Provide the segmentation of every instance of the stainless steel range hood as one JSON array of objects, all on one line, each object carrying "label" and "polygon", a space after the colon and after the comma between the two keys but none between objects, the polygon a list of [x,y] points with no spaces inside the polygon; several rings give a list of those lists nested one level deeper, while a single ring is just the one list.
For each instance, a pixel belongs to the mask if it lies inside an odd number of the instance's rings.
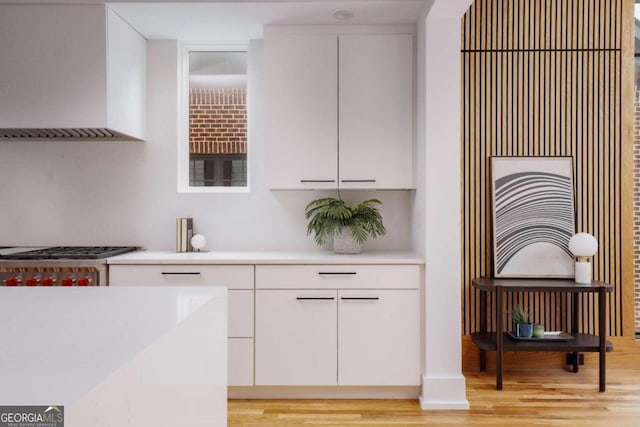
[{"label": "stainless steel range hood", "polygon": [[0,140],[56,139],[109,140],[144,140],[146,136],[146,40],[118,15],[104,4],[0,4],[0,50],[2,57],[0,64]]},{"label": "stainless steel range hood", "polygon": [[137,140],[139,139],[105,128],[73,128],[65,129],[39,128],[37,129],[0,129],[0,139],[19,139],[23,140],[54,139],[62,140],[77,139],[104,140],[120,140],[124,141],[131,140]]}]

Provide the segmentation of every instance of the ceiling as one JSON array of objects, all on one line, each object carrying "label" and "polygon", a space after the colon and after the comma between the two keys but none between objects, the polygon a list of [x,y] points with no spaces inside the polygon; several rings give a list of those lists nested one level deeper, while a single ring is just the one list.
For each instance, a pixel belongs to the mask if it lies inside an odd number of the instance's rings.
[{"label": "ceiling", "polygon": [[[244,42],[252,39],[260,39],[263,35],[263,24],[316,25],[332,25],[347,24],[352,25],[415,24],[426,0],[399,0],[303,1],[255,1],[201,2],[197,3],[177,2],[133,2],[125,1],[107,4],[147,39],[176,39],[186,41]],[[353,16],[350,20],[338,21],[332,15],[339,10],[349,10]],[[93,4],[98,1],[86,1]]]}]

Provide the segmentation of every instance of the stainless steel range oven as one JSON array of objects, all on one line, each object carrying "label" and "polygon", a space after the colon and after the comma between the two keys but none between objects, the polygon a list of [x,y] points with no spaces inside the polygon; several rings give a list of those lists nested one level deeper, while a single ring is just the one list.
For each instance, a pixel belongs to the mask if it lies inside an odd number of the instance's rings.
[{"label": "stainless steel range oven", "polygon": [[106,286],[108,282],[107,277],[108,273],[106,259],[109,257],[136,250],[136,247],[118,247],[114,246],[104,247],[62,247],[29,248],[12,248],[0,250],[0,286]]}]

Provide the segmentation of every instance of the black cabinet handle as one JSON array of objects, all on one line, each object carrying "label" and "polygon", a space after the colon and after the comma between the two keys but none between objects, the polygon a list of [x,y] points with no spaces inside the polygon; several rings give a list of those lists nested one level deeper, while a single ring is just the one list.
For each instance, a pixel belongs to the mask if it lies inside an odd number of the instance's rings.
[{"label": "black cabinet handle", "polygon": [[303,183],[332,183],[336,181],[334,180],[311,180],[301,179],[300,182]]},{"label": "black cabinet handle", "polygon": [[162,275],[201,275],[201,273],[199,272],[161,272]]},{"label": "black cabinet handle", "polygon": [[374,183],[377,181],[374,179],[353,179],[351,180],[341,180],[341,182],[346,183]]},{"label": "black cabinet handle", "polygon": [[354,272],[318,272],[319,275],[355,275],[358,273]]},{"label": "black cabinet handle", "polygon": [[335,300],[335,297],[296,297],[297,300]]},{"label": "black cabinet handle", "polygon": [[377,297],[341,297],[341,300],[378,300],[381,298]]}]

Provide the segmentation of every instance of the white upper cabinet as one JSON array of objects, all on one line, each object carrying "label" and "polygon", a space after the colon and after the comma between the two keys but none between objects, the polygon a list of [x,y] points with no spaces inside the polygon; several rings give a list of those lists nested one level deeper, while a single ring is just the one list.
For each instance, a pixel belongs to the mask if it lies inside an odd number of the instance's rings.
[{"label": "white upper cabinet", "polygon": [[146,130],[146,40],[105,5],[29,4],[5,4],[0,6],[0,120],[0,129],[47,129],[54,130],[71,129],[93,131],[107,130],[126,137],[144,139]]},{"label": "white upper cabinet", "polygon": [[275,189],[334,188],[337,184],[337,88],[337,37],[333,35],[275,35],[265,38],[265,136],[266,141],[267,187]]},{"label": "white upper cabinet", "polygon": [[339,170],[340,188],[413,188],[413,77],[413,36],[406,34],[368,35],[342,35],[339,41]]},{"label": "white upper cabinet", "polygon": [[338,34],[337,30],[318,28],[287,29],[268,27],[265,34],[265,118],[266,170],[267,186],[272,189],[337,188],[407,189],[415,188],[413,173],[414,127],[414,98],[413,94],[414,60],[413,36],[409,31],[359,34]]}]

